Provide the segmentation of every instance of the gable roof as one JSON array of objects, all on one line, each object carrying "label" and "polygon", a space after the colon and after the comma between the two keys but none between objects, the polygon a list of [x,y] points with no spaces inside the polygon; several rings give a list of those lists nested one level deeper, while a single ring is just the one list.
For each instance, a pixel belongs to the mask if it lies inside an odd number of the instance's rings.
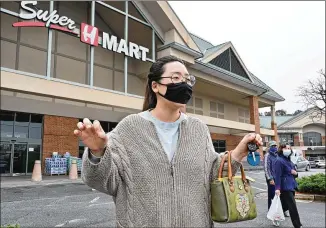
[{"label": "gable roof", "polygon": [[190,34],[190,35],[199,48],[202,53],[203,53],[208,49],[214,47],[214,45],[210,43],[210,42],[203,39],[198,36],[191,33]]},{"label": "gable roof", "polygon": [[286,121],[282,123],[277,127],[284,127],[286,125],[292,124],[293,122],[298,121],[304,118],[308,115],[309,115],[315,111],[318,110],[316,107],[312,107],[294,116],[292,117],[294,118],[289,119]]},{"label": "gable roof", "polygon": [[222,54],[224,50],[231,48],[235,55],[237,60],[238,60],[245,71],[248,77],[248,78],[242,76],[228,70],[230,76],[234,78],[253,85],[263,89],[266,91],[261,96],[274,101],[284,101],[285,99],[261,80],[247,69],[240,57],[233,46],[232,42],[226,42],[218,45],[214,45],[210,42],[192,33],[191,32],[191,36],[203,54],[203,57],[197,59],[196,61],[211,68],[218,68],[221,72],[226,70],[216,65],[206,61],[212,59],[212,57],[216,57],[220,54]]}]

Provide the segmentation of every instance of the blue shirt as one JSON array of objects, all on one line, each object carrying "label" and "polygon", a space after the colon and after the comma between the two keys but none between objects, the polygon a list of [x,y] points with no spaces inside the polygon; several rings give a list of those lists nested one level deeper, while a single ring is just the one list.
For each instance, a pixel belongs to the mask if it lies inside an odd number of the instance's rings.
[{"label": "blue shirt", "polygon": [[182,113],[181,114],[179,118],[179,119],[174,122],[164,122],[159,120],[152,115],[150,111],[145,111],[138,114],[140,115],[140,116],[150,121],[154,124],[159,138],[165,152],[166,153],[169,160],[171,162],[176,151],[179,137],[179,128],[181,121],[185,119],[186,115]]}]

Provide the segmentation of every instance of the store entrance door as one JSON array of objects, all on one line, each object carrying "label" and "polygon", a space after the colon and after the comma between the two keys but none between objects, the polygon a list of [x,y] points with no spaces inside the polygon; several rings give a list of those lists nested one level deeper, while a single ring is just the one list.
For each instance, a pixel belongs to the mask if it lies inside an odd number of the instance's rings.
[{"label": "store entrance door", "polygon": [[12,174],[15,175],[19,175],[26,174],[27,155],[27,143],[13,143],[12,150]]},{"label": "store entrance door", "polygon": [[27,158],[28,156],[27,151],[28,145],[27,143],[5,142],[0,142],[0,171],[1,175],[8,176],[21,175],[25,175],[27,172]]}]

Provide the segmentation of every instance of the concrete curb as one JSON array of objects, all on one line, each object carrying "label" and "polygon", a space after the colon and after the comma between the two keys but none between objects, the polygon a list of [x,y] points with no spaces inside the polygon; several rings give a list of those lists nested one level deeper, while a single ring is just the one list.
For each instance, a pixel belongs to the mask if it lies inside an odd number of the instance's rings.
[{"label": "concrete curb", "polygon": [[318,195],[308,194],[296,193],[295,196],[296,199],[303,200],[317,201],[324,202],[326,201],[326,195]]},{"label": "concrete curb", "polygon": [[84,185],[83,181],[80,179],[76,180],[69,180],[53,182],[45,181],[37,182],[27,181],[23,183],[1,183],[1,189],[6,189],[19,188],[26,187],[33,188],[55,185],[69,185],[73,184]]},{"label": "concrete curb", "polygon": [[259,171],[264,169],[264,168],[260,166],[258,167],[244,167],[244,170],[247,171]]}]

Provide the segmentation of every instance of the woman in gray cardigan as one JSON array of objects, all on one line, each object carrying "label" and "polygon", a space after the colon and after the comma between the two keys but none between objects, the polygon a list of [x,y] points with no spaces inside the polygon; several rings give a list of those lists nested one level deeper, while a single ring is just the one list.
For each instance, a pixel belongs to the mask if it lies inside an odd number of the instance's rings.
[{"label": "woman in gray cardigan", "polygon": [[[83,181],[91,187],[112,196],[116,205],[117,227],[208,227],[213,225],[210,214],[210,182],[216,175],[222,158],[215,152],[208,127],[199,119],[188,116],[179,110],[185,110],[185,105],[192,96],[192,88],[195,83],[195,77],[190,75],[182,61],[170,55],[157,60],[152,66],[149,72],[143,109],[142,113],[129,115],[120,122],[114,130],[106,135],[98,121],[91,122],[86,118],[78,124],[78,128],[74,132],[84,143],[88,147],[83,155],[82,176]],[[232,167],[234,175],[240,165],[241,160],[247,155],[247,143],[253,141],[262,146],[262,140],[260,136],[252,133],[245,136],[232,153]]]}]

